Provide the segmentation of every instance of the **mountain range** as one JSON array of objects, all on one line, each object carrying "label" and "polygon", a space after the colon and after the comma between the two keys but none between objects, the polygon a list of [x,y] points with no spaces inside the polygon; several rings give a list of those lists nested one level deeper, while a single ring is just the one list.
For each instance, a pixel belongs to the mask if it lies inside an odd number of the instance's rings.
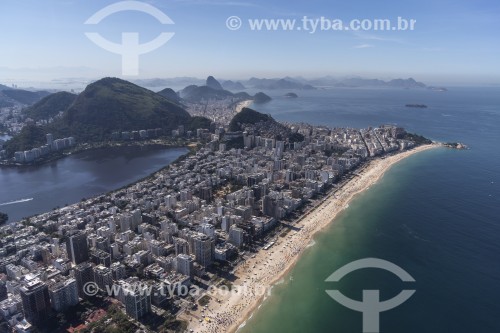
[{"label": "mountain range", "polygon": [[19,89],[13,89],[2,85],[2,89],[0,89],[0,105],[7,106],[12,106],[15,104],[31,105],[39,101],[46,96],[50,95],[50,92],[44,91],[31,91]]},{"label": "mountain range", "polygon": [[[220,100],[228,98],[253,99],[260,94],[266,95],[262,93],[257,94],[253,97],[246,92],[238,92],[234,93],[228,90],[225,90],[220,82],[212,76],[209,76],[206,81],[204,85],[190,85],[179,91],[177,94],[181,99],[190,102],[200,102],[204,100]],[[237,83],[232,82],[233,87],[238,86]]]},{"label": "mountain range", "polygon": [[[347,77],[343,78],[330,76],[308,79],[300,77],[291,77],[287,76],[282,78],[259,78],[253,77],[247,80],[234,81],[232,80],[222,80],[218,81],[222,89],[230,91],[241,91],[247,89],[256,89],[267,90],[282,89],[305,90],[328,87],[380,87],[407,88],[426,88],[425,84],[412,78],[403,79],[399,78],[385,81],[380,79],[369,79],[358,77]],[[166,86],[175,87],[182,86],[184,87],[193,85],[200,86],[208,83],[196,78],[186,77],[181,78],[163,79],[147,79],[134,81],[139,85],[147,87],[152,86]],[[219,89],[220,88],[210,85],[211,88]]]}]

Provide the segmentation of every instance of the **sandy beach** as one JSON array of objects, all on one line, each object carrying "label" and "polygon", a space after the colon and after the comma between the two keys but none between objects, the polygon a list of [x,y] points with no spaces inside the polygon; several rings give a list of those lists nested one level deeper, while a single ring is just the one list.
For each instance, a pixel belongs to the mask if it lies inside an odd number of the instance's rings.
[{"label": "sandy beach", "polygon": [[253,100],[245,100],[238,103],[237,104],[235,108],[235,112],[238,113],[244,108],[249,107],[253,102]]},{"label": "sandy beach", "polygon": [[357,171],[356,176],[335,191],[330,193],[317,207],[307,213],[294,225],[297,229],[291,231],[284,237],[277,237],[274,245],[267,250],[263,250],[238,267],[235,273],[237,278],[233,283],[233,292],[228,292],[224,289],[216,289],[211,294],[211,302],[205,307],[201,307],[196,311],[182,314],[180,318],[188,321],[189,325],[188,329],[194,332],[215,333],[228,332],[232,333],[237,331],[257,308],[269,293],[272,286],[284,277],[297,261],[301,254],[313,241],[313,236],[332,222],[341,211],[348,207],[349,202],[358,194],[362,192],[378,181],[391,166],[406,158],[419,152],[438,147],[440,146],[436,144],[423,146],[391,156],[370,161],[361,171]]}]

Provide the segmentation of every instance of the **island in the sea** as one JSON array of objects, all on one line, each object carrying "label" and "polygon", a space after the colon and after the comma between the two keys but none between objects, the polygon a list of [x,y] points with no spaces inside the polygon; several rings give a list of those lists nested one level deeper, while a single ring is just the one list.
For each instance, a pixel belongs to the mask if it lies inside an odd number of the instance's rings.
[{"label": "island in the sea", "polygon": [[427,105],[423,104],[406,104],[405,106],[409,108],[427,108]]},{"label": "island in the sea", "polygon": [[290,92],[288,94],[287,92],[284,96],[284,97],[291,98],[298,98],[298,95],[296,93]]},{"label": "island in the sea", "polygon": [[444,147],[456,149],[461,150],[466,150],[470,148],[466,145],[466,144],[458,142],[448,142],[443,144]]}]

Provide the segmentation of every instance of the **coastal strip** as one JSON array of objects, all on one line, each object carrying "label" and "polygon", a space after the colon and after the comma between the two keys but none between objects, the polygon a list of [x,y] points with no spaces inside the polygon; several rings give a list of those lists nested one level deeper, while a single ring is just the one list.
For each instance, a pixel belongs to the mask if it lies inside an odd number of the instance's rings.
[{"label": "coastal strip", "polygon": [[215,333],[224,332],[233,333],[243,326],[261,304],[268,295],[273,285],[279,282],[293,268],[300,256],[313,240],[313,236],[331,223],[339,213],[346,209],[353,198],[377,182],[393,165],[414,154],[442,146],[437,144],[431,144],[422,146],[384,158],[379,158],[369,161],[361,170],[356,172],[354,177],[341,186],[333,190],[315,207],[307,212],[293,225],[293,229],[284,237],[276,237],[275,243],[267,250],[261,251],[247,260],[244,264],[240,265],[234,273],[236,277],[232,288],[238,292],[227,292],[221,289],[212,291],[210,302],[204,307],[192,312],[182,314],[181,318],[188,321],[190,330],[194,332]]},{"label": "coastal strip", "polygon": [[244,108],[248,108],[253,102],[253,100],[244,100],[242,101],[237,103],[235,107],[235,113],[239,113]]}]

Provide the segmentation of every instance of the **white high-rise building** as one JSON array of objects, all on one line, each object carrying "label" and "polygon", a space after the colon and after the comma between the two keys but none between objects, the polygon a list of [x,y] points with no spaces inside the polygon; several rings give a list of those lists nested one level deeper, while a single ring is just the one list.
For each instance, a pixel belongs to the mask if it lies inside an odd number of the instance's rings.
[{"label": "white high-rise building", "polygon": [[213,239],[203,234],[199,234],[194,236],[192,240],[193,248],[193,252],[195,256],[196,262],[205,267],[209,266],[213,261],[215,253],[215,244]]},{"label": "white high-rise building", "polygon": [[178,273],[188,276],[192,276],[193,272],[194,259],[189,255],[185,254],[179,254],[176,258],[176,269]]},{"label": "white high-rise building", "polygon": [[[126,284],[121,287],[126,289],[124,291],[125,297],[124,302],[126,313],[133,318],[137,320],[151,311],[151,295],[148,294],[148,286],[144,285],[132,286]],[[130,288],[127,287],[130,286]]]},{"label": "white high-rise building", "polygon": [[206,235],[212,238],[216,237],[215,236],[215,229],[214,225],[207,223],[205,223],[200,226],[200,232],[201,232]]},{"label": "white high-rise building", "polygon": [[243,245],[244,241],[244,230],[240,228],[235,225],[234,225],[230,227],[229,234],[229,242],[237,247],[241,247]]},{"label": "white high-rise building", "polygon": [[68,308],[76,305],[79,303],[78,292],[77,284],[75,278],[71,278],[64,280],[55,282],[49,286],[49,293],[51,304],[53,309],[58,312],[63,311]]}]

